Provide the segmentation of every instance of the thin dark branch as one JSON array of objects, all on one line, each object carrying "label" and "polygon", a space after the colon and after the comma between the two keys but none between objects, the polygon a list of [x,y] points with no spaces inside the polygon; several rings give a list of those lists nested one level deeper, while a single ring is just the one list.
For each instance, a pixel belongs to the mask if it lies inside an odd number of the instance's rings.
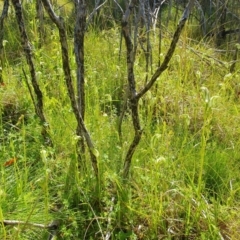
[{"label": "thin dark branch", "polygon": [[43,112],[43,96],[36,79],[36,73],[35,68],[32,57],[32,50],[30,42],[29,42],[23,18],[22,7],[20,0],[12,0],[13,5],[15,9],[17,21],[21,36],[22,46],[26,56],[27,63],[28,63],[31,76],[31,78],[34,90],[37,97],[37,105],[36,103],[37,109],[37,114],[43,123],[47,122],[46,121]]},{"label": "thin dark branch", "polygon": [[134,138],[127,152],[124,163],[123,172],[123,178],[127,178],[128,177],[131,164],[132,157],[140,141],[142,133],[139,116],[138,107],[138,100],[136,97],[136,87],[134,71],[134,59],[135,61],[134,52],[134,46],[132,42],[131,37],[129,22],[129,18],[131,13],[135,6],[136,2],[137,1],[131,1],[123,17],[122,22],[122,30],[123,36],[127,50],[127,64],[128,86],[128,91],[129,91],[128,95],[129,103],[132,114],[132,121],[134,129]]},{"label": "thin dark branch", "polygon": [[9,225],[13,226],[20,225],[28,225],[28,226],[40,228],[45,229],[54,229],[58,227],[59,226],[59,222],[57,221],[53,221],[49,224],[45,225],[46,224],[33,223],[24,221],[16,220],[4,220],[1,222],[5,225]]},{"label": "thin dark branch", "polygon": [[4,31],[4,20],[7,16],[9,7],[9,0],[4,0],[4,4],[2,12],[0,19],[0,55],[1,67],[2,69],[0,71],[0,82],[2,85],[3,81],[2,75],[3,63],[3,47]]},{"label": "thin dark branch", "polygon": [[141,92],[137,94],[136,90],[136,86],[134,71],[134,57],[133,44],[130,36],[129,17],[133,10],[137,1],[131,1],[123,17],[122,24],[122,30],[123,36],[125,40],[125,44],[127,49],[127,71],[128,75],[129,97],[129,102],[132,114],[132,119],[134,130],[134,138],[127,152],[124,163],[123,174],[123,178],[125,179],[129,176],[129,172],[133,155],[141,139],[142,134],[143,130],[141,128],[138,110],[138,104],[139,100],[153,85],[162,72],[167,69],[169,63],[172,57],[181,33],[187,19],[194,4],[194,0],[190,0],[188,5],[186,8],[175,32],[171,44],[163,62],[153,75],[150,81],[146,85]]},{"label": "thin dark branch", "polygon": [[75,56],[77,67],[77,104],[83,119],[84,121],[85,107],[85,101],[84,80],[84,40],[86,25],[86,5],[81,1],[80,0],[76,6],[77,7],[76,12],[77,12],[75,28],[74,33],[74,46]]},{"label": "thin dark branch", "polygon": [[59,32],[61,48],[62,56],[62,65],[63,69],[69,97],[70,99],[72,108],[76,119],[78,124],[78,127],[81,131],[85,139],[90,153],[92,164],[96,177],[98,178],[97,154],[96,152],[97,152],[94,145],[89,133],[86,127],[80,111],[76,100],[74,91],[72,78],[71,73],[68,46],[67,41],[67,37],[66,33],[65,26],[63,19],[55,14],[49,1],[50,0],[42,0],[43,4],[51,19],[55,24],[58,28]]},{"label": "thin dark branch", "polygon": [[36,0],[36,10],[37,14],[36,15],[36,19],[38,19],[38,26],[39,42],[39,47],[41,47],[43,42],[44,42],[45,33],[44,32],[44,17],[43,6],[41,0]]},{"label": "thin dark branch", "polygon": [[136,97],[139,99],[151,88],[158,78],[168,67],[168,65],[172,57],[174,52],[181,33],[185,25],[186,21],[189,16],[191,10],[194,4],[194,0],[190,0],[180,20],[176,30],[172,39],[172,41],[167,53],[164,59],[162,64],[160,66],[155,72],[148,83],[145,86],[137,95]]},{"label": "thin dark branch", "polygon": [[96,12],[108,1],[106,0],[101,4],[100,5],[100,0],[98,0],[95,5],[95,7],[92,13],[89,15],[86,26],[87,27],[91,21],[94,15],[95,13],[96,15]]},{"label": "thin dark branch", "polygon": [[[85,114],[85,83],[84,70],[85,72],[84,65],[84,40],[86,28],[86,5],[83,1],[79,1],[75,3],[76,9],[76,22],[74,32],[74,46],[75,58],[77,66],[77,104],[83,120],[84,120]],[[82,160],[82,155],[85,151],[83,134],[80,128],[78,127],[77,126],[76,134],[82,137],[77,141],[78,149],[78,155],[79,163],[81,159]],[[80,165],[78,166],[83,165],[82,161]]]},{"label": "thin dark branch", "polygon": [[6,226],[16,226],[23,225],[25,227],[33,227],[43,229],[47,229],[49,232],[48,240],[53,239],[54,236],[56,236],[59,228],[60,222],[58,220],[54,220],[48,224],[46,226],[45,224],[33,223],[27,221],[13,220],[3,220],[1,223]]},{"label": "thin dark branch", "polygon": [[230,67],[230,71],[232,74],[235,70],[235,68],[238,58],[239,47],[237,44],[236,47],[235,52],[233,58],[233,62]]},{"label": "thin dark branch", "polygon": [[37,81],[35,68],[32,55],[32,50],[30,42],[29,42],[25,26],[21,2],[20,0],[12,0],[13,5],[15,10],[15,13],[20,33],[22,46],[25,54],[31,77],[31,80],[34,91],[36,95],[36,99],[35,110],[37,115],[40,119],[43,126],[43,129],[42,134],[45,140],[45,141],[48,145],[52,145],[52,142],[49,135],[47,131],[48,127],[48,125],[46,119],[44,115],[43,106],[43,95]]},{"label": "thin dark branch", "polygon": [[120,10],[123,15],[124,13],[124,12],[122,8],[119,3],[115,0],[113,0]]},{"label": "thin dark branch", "polygon": [[32,100],[35,110],[36,113],[37,109],[36,111],[37,108],[37,105],[35,101],[33,93],[27,78],[26,72],[25,71],[23,67],[22,70],[24,77],[25,82],[27,86],[28,90],[30,94],[30,96]]}]

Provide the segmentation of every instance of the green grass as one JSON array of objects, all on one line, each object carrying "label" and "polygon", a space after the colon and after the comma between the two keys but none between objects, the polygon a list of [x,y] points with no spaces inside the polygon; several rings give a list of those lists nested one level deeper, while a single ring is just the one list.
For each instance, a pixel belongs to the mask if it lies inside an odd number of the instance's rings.
[{"label": "green grass", "polygon": [[[88,154],[85,157],[85,168],[78,170],[75,128],[76,124],[67,94],[61,63],[61,56],[57,32],[53,31],[48,43],[41,48],[34,49],[34,59],[38,80],[44,95],[44,110],[50,127],[49,132],[54,145],[53,149],[44,145],[41,133],[41,126],[35,114],[22,72],[22,66],[28,71],[24,58],[20,54],[19,42],[12,41],[18,37],[13,34],[7,41],[3,74],[5,86],[0,89],[1,108],[0,133],[0,220],[17,220],[44,224],[48,224],[55,219],[60,220],[61,224],[58,239],[103,239],[109,233],[112,239],[198,239],[219,239],[223,238],[238,239],[240,222],[238,217],[240,192],[239,163],[240,156],[239,97],[238,89],[239,65],[235,74],[229,75],[228,68],[220,67],[216,59],[226,61],[225,57],[216,52],[204,43],[195,43],[187,38],[187,31],[183,35],[167,71],[161,76],[156,85],[140,102],[141,123],[144,128],[144,133],[133,159],[129,181],[123,182],[121,176],[124,158],[133,136],[133,129],[130,114],[126,113],[122,125],[123,138],[121,143],[117,131],[118,114],[124,97],[123,93],[127,83],[124,46],[119,60],[119,28],[101,32],[88,31],[86,37],[86,125],[99,152],[100,183],[96,182]],[[0,231],[0,239],[45,239],[47,234],[45,230],[31,228],[27,225],[7,226],[1,224]],[[144,54],[139,50],[135,67],[138,90],[144,85]],[[75,78],[75,67],[73,51],[73,40],[69,38],[72,72]],[[171,41],[167,33],[163,40],[163,55]],[[16,157],[14,164],[5,167],[6,161]],[[12,62],[12,55],[11,48],[16,49],[17,58]],[[155,69],[158,56],[154,55],[153,69]],[[157,50],[157,39],[153,40],[153,48]],[[32,31],[31,36],[33,40],[36,33]]]}]

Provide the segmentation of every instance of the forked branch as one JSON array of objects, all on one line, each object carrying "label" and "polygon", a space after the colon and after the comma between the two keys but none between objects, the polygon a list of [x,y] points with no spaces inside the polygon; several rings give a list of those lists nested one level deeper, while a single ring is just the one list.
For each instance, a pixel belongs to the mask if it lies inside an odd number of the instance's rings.
[{"label": "forked branch", "polygon": [[134,128],[134,138],[129,148],[125,159],[123,173],[123,177],[126,178],[128,177],[130,167],[133,154],[140,141],[142,133],[139,116],[138,107],[138,100],[140,100],[136,98],[136,85],[134,71],[134,59],[135,61],[134,52],[135,52],[131,38],[131,35],[129,23],[129,18],[133,9],[134,9],[135,5],[137,1],[131,1],[123,17],[122,22],[122,32],[125,43],[127,50],[127,68],[128,88],[129,94],[128,92],[129,103],[131,111],[132,117],[132,121]]},{"label": "forked branch", "polygon": [[175,50],[182,31],[188,18],[192,8],[194,5],[194,0],[190,0],[179,22],[176,30],[173,36],[172,41],[165,57],[162,63],[157,69],[153,75],[150,80],[145,86],[137,95],[136,97],[139,99],[152,87],[162,73],[166,70]]},{"label": "forked branch", "polygon": [[162,73],[166,70],[175,50],[178,41],[181,33],[192,8],[194,4],[194,0],[190,0],[186,8],[174,34],[172,41],[167,53],[163,62],[157,69],[153,75],[150,80],[138,94],[136,90],[136,85],[134,71],[134,57],[133,44],[131,39],[129,23],[129,18],[133,8],[134,8],[137,1],[131,1],[123,17],[122,22],[122,30],[123,36],[125,40],[125,44],[127,49],[127,72],[128,76],[129,96],[129,101],[132,114],[132,120],[135,132],[133,141],[131,143],[126,156],[125,159],[123,173],[123,179],[128,177],[132,159],[133,154],[141,139],[142,131],[139,119],[138,106],[139,100],[146,92],[150,90],[153,85]]},{"label": "forked branch", "polygon": [[91,158],[92,165],[96,176],[98,179],[98,171],[96,151],[92,140],[88,131],[86,127],[80,110],[77,103],[75,96],[72,78],[71,73],[68,47],[66,31],[64,22],[62,18],[56,15],[49,1],[50,0],[42,0],[44,6],[51,19],[55,24],[57,27],[59,31],[60,40],[62,56],[62,65],[63,69],[69,97],[70,99],[72,108],[78,125],[78,129],[80,129],[86,141],[89,151]]}]

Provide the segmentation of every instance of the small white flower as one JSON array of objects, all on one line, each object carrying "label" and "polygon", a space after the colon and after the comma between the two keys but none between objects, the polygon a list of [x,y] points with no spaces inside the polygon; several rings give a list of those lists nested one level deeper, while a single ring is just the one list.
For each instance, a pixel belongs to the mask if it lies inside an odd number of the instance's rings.
[{"label": "small white flower", "polygon": [[224,77],[224,81],[227,81],[232,79],[232,74],[230,73],[226,74]]},{"label": "small white flower", "polygon": [[155,161],[157,163],[162,163],[166,161],[166,158],[163,156],[158,157]]},{"label": "small white flower", "polygon": [[196,72],[196,75],[199,80],[200,79],[202,74],[198,69]]},{"label": "small white flower", "polygon": [[44,163],[47,163],[47,151],[43,149],[40,151],[42,160]]}]

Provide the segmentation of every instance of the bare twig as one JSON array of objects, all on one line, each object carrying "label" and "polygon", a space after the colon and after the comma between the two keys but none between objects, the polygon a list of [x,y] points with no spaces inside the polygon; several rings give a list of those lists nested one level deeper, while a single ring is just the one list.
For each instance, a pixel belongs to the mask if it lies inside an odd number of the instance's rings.
[{"label": "bare twig", "polygon": [[43,229],[47,229],[49,231],[49,235],[48,240],[54,239],[52,238],[55,236],[56,236],[60,223],[58,220],[54,220],[48,224],[46,226],[45,224],[33,223],[27,221],[13,220],[4,220],[3,219],[2,224],[6,226],[8,225],[11,226],[16,226],[23,225],[24,227],[28,226],[29,227],[33,227]]},{"label": "bare twig", "polygon": [[44,17],[43,6],[41,0],[36,0],[36,10],[37,14],[36,17],[38,20],[38,26],[39,42],[39,47],[41,47],[44,40],[45,35],[44,30]]},{"label": "bare twig", "polygon": [[153,30],[155,31],[156,26],[157,22],[158,15],[160,11],[161,7],[166,1],[167,0],[162,0],[161,2],[157,3],[156,4],[156,5],[152,13],[152,20]]},{"label": "bare twig", "polygon": [[59,225],[59,221],[55,220],[48,224],[47,225],[43,224],[29,222],[17,220],[4,220],[1,222],[5,225],[9,225],[13,226],[20,225],[28,225],[28,226],[40,228],[45,229],[56,229]]},{"label": "bare twig", "polygon": [[28,226],[40,228],[45,229],[49,228],[49,225],[40,224],[36,223],[27,222],[18,220],[4,220],[1,222],[5,225],[9,225],[13,226],[20,225],[28,225]]},{"label": "bare twig", "polygon": [[120,115],[118,119],[117,130],[118,130],[118,134],[121,146],[122,144],[122,125],[123,119],[127,109],[128,105],[128,93],[125,93],[125,94],[122,107]]},{"label": "bare twig", "polygon": [[113,0],[118,7],[122,13],[123,15],[124,13],[124,12],[122,8],[119,3],[115,0]]},{"label": "bare twig", "polygon": [[2,75],[3,61],[3,46],[4,30],[4,19],[7,17],[9,5],[9,0],[4,0],[4,4],[1,16],[0,17],[0,58],[1,64],[0,68],[1,66],[0,73],[0,82],[2,85],[3,81]]},{"label": "bare twig", "polygon": [[206,28],[206,20],[204,14],[204,12],[200,3],[198,3],[200,2],[196,0],[195,2],[197,7],[198,8],[201,15],[200,20],[201,18],[200,25],[202,29],[202,35],[205,36],[206,36],[207,29]]},{"label": "bare twig", "polygon": [[[85,1],[80,0],[75,3],[76,9],[76,22],[74,32],[74,46],[75,56],[77,67],[77,104],[83,120],[84,122],[85,112],[85,87],[84,70],[85,72],[84,65],[84,40],[86,28],[86,6]],[[79,127],[77,127],[76,134],[82,137],[79,139],[77,144],[79,145],[78,150],[78,157],[80,161],[82,159],[81,155],[85,152],[84,143],[83,133]]]},{"label": "bare twig", "polygon": [[77,65],[77,104],[83,119],[84,121],[85,107],[85,101],[84,80],[84,39],[86,27],[86,6],[84,2],[80,0],[76,6],[77,7],[76,12],[77,12],[75,28],[74,33],[74,45],[75,57]]},{"label": "bare twig", "polygon": [[26,73],[23,67],[22,70],[24,77],[25,82],[27,87],[30,94],[31,99],[33,103],[35,110],[37,108],[36,105],[36,104],[32,90],[28,81]]},{"label": "bare twig", "polygon": [[93,11],[89,16],[87,20],[86,28],[88,26],[92,19],[94,15],[107,1],[108,0],[106,0],[101,4],[100,5],[100,0],[98,0],[95,5],[95,7]]},{"label": "bare twig", "polygon": [[208,65],[211,65],[211,63],[210,59],[215,61],[215,63],[219,65],[221,67],[223,67],[227,69],[227,64],[224,62],[220,60],[215,57],[204,53],[204,54],[201,52],[197,50],[192,48],[193,47],[188,47],[188,49],[194,53],[196,55],[202,59],[203,59],[208,62]]},{"label": "bare twig", "polygon": [[150,80],[146,85],[136,96],[137,99],[140,99],[153,85],[161,74],[168,68],[168,64],[170,61],[172,57],[174,52],[181,33],[183,28],[185,25],[186,21],[189,16],[191,10],[194,4],[194,0],[190,0],[179,22],[176,30],[172,39],[172,41],[167,53],[165,56],[165,57],[162,64],[158,68],[153,75]]},{"label": "bare twig", "polygon": [[68,93],[73,111],[78,124],[78,127],[81,131],[86,141],[89,151],[91,158],[92,165],[97,179],[98,179],[97,153],[97,150],[96,150],[92,140],[88,131],[86,127],[80,111],[76,100],[73,86],[71,73],[68,47],[66,31],[64,22],[62,18],[56,15],[49,1],[50,0],[42,0],[43,4],[51,19],[54,22],[57,27],[59,31],[60,40],[62,55],[62,61],[63,69],[65,77],[65,81],[67,86]]},{"label": "bare twig", "polygon": [[138,100],[140,100],[136,98],[136,85],[134,71],[134,49],[130,34],[129,19],[131,13],[136,3],[136,0],[134,1],[130,1],[130,3],[123,17],[122,22],[122,30],[123,36],[125,40],[125,44],[127,49],[127,69],[129,94],[128,99],[129,97],[129,103],[132,114],[132,120],[134,128],[134,132],[135,132],[134,138],[127,152],[125,159],[123,173],[123,177],[126,178],[128,177],[130,167],[133,154],[140,141],[142,133],[139,116],[138,109]]},{"label": "bare twig", "polygon": [[15,13],[20,33],[22,46],[25,53],[26,58],[31,76],[31,80],[33,88],[37,98],[35,106],[35,111],[38,117],[40,118],[43,128],[42,134],[45,140],[45,141],[48,145],[52,145],[52,142],[50,137],[47,131],[48,129],[48,125],[44,114],[43,107],[43,95],[37,81],[35,68],[32,56],[32,50],[30,42],[29,42],[25,26],[24,21],[21,2],[20,0],[12,0],[13,5],[15,10]]},{"label": "bare twig", "polygon": [[171,44],[165,57],[163,62],[157,69],[153,75],[150,80],[142,90],[138,94],[136,90],[136,86],[134,71],[134,65],[133,44],[130,35],[129,21],[129,17],[137,1],[131,1],[123,17],[122,24],[122,31],[126,46],[127,50],[127,69],[128,75],[129,97],[129,101],[132,114],[132,119],[134,130],[134,137],[132,143],[131,143],[124,161],[123,178],[127,178],[128,177],[131,164],[132,157],[141,139],[142,131],[139,118],[138,107],[138,103],[140,98],[151,88],[158,78],[162,73],[162,72],[166,70],[175,50],[178,41],[183,28],[192,8],[194,4],[194,0],[190,0],[180,20],[176,30],[173,37]]},{"label": "bare twig", "polygon": [[239,49],[240,48],[239,45],[240,44],[236,45],[235,53],[234,54],[233,58],[233,62],[230,67],[230,71],[232,74],[235,70],[235,67],[237,62]]},{"label": "bare twig", "polygon": [[43,96],[36,79],[36,73],[35,68],[32,57],[32,50],[31,45],[28,39],[27,33],[25,27],[22,10],[22,6],[20,0],[12,0],[13,5],[15,9],[17,21],[21,36],[22,46],[26,56],[27,61],[31,75],[31,78],[34,90],[37,97],[36,110],[36,112],[39,117],[44,124],[46,122],[45,117],[43,113]]}]

